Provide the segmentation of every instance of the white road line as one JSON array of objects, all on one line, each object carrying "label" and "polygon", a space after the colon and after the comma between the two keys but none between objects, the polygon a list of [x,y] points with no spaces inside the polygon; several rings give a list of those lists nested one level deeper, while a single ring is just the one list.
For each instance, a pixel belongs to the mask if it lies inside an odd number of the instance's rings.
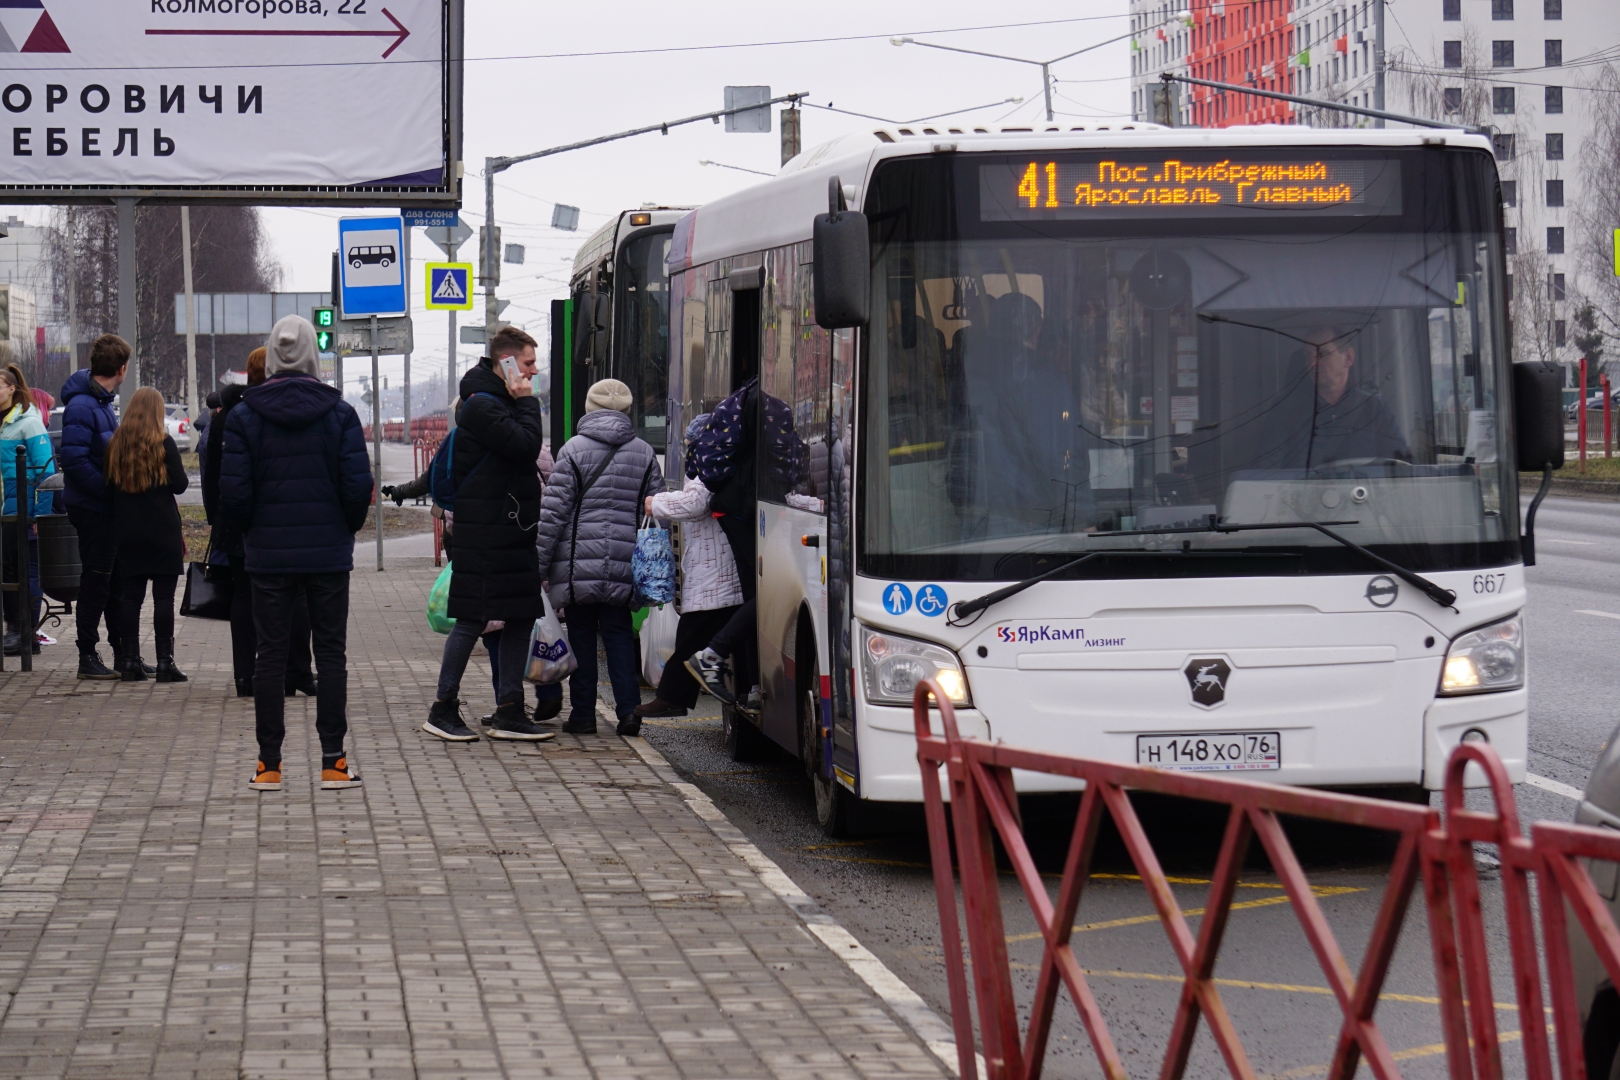
[{"label": "white road line", "polygon": [[1576,613],[1592,616],[1620,620],[1620,613],[1615,613],[1598,610],[1582,609],[1576,609]]},{"label": "white road line", "polygon": [[1577,802],[1583,800],[1584,794],[1581,790],[1566,784],[1534,774],[1526,774],[1526,783]]},{"label": "white road line", "polygon": [[1577,540],[1547,537],[1538,538],[1543,542],[1569,544],[1583,546],[1595,546],[1595,542],[1581,541]]},{"label": "white road line", "polygon": [[[806,929],[838,956],[917,1036],[953,1077],[958,1073],[954,1030],[910,987],[796,885],[788,875],[742,834],[698,787],[681,781],[665,758],[642,738],[628,738],[626,743],[680,793],[691,808],[731,850],[753,870],[763,883],[805,922]],[[981,1057],[978,1064],[983,1075],[988,1075]]]}]

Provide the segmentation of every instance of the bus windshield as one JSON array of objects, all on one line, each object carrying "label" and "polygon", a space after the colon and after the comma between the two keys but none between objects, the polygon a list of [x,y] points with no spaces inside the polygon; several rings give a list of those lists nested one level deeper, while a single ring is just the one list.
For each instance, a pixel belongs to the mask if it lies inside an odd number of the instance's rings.
[{"label": "bus windshield", "polygon": [[1225,523],[1318,522],[1410,569],[1431,571],[1503,564],[1518,559],[1517,489],[1512,460],[1494,165],[1484,153],[1362,148],[1275,151],[1150,153],[906,158],[879,167],[867,203],[874,244],[873,320],[863,342],[859,529],[861,571],[878,576],[972,580],[1018,578],[1063,556],[1100,550],[1122,554],[1089,560],[1075,574],[1113,577],[1365,572],[1365,559],[1311,528],[1226,534],[1153,531]]}]

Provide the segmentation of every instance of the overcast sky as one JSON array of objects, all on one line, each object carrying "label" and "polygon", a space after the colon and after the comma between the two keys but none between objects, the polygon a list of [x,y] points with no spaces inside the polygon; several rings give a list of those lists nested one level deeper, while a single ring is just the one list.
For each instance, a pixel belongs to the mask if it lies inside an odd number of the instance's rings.
[{"label": "overcast sky", "polygon": [[[1127,0],[1047,0],[1015,5],[936,0],[928,4],[841,0],[779,6],[734,0],[538,3],[528,0],[470,0],[467,4],[463,221],[476,228],[484,222],[482,160],[489,154],[513,155],[721,108],[724,85],[768,84],[774,94],[806,90],[812,103],[903,121],[1022,96],[1023,102],[960,114],[963,121],[1009,122],[1042,118],[1039,68],[889,42],[890,35],[910,35],[954,46],[1044,60],[1127,33]],[[780,165],[780,134],[725,134],[722,127],[704,123],[515,166],[497,184],[496,209],[505,242],[527,244],[526,265],[504,267],[499,296],[514,301],[506,316],[544,339],[549,300],[564,295],[571,258],[585,238],[611,214],[649,202],[693,206],[764,179],[748,173],[698,164],[703,159],[773,173]],[[1088,121],[1129,115],[1128,45],[1121,40],[1058,65],[1055,106],[1061,120]],[[328,289],[338,212],[274,208],[263,211],[287,292]],[[446,315],[417,310],[412,382],[443,376],[447,344]],[[803,147],[877,125],[869,120],[809,107],[803,113]],[[418,231],[413,240],[412,299],[419,303],[423,263],[443,256]],[[567,234],[548,227],[555,202],[581,207],[579,232]],[[331,118],[311,118],[310,133],[342,138],[336,106]],[[537,59],[538,54],[684,48],[688,50]],[[835,37],[858,39],[695,50],[691,46],[738,45]],[[401,372],[395,357],[382,366],[393,387]],[[476,241],[463,246],[461,259],[476,261]],[[466,346],[461,367],[480,353]],[[363,365],[348,364],[351,381]]]}]

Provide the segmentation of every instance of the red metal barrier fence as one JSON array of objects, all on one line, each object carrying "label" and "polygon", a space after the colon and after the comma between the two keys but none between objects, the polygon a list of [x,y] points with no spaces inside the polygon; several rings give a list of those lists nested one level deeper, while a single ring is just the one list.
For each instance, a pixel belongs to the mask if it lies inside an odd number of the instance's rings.
[{"label": "red metal barrier fence", "polygon": [[[1127,1080],[1124,1064],[1069,940],[1104,812],[1111,817],[1157,912],[1184,975],[1160,1080],[1180,1080],[1186,1070],[1198,1022],[1205,1021],[1233,1080],[1254,1080],[1255,1074],[1219,993],[1213,969],[1250,841],[1258,839],[1276,872],[1343,1017],[1327,1080],[1350,1080],[1363,1057],[1378,1080],[1395,1080],[1402,1074],[1373,1016],[1413,891],[1422,876],[1450,1080],[1501,1080],[1503,1073],[1473,843],[1493,843],[1500,850],[1505,908],[1528,1080],[1586,1080],[1564,900],[1570,907],[1615,984],[1620,986],[1620,934],[1580,859],[1620,860],[1620,833],[1558,823],[1536,822],[1528,840],[1521,834],[1511,784],[1498,756],[1482,743],[1463,744],[1452,754],[1446,774],[1445,814],[1427,807],[1028,751],[961,737],[948,698],[928,681],[914,695],[914,716],[960,1077],[977,1078],[974,1025],[958,921],[953,862],[959,871],[982,1053],[990,1080],[1033,1080],[1041,1073],[1059,988],[1067,988],[1106,1080]],[[1386,830],[1399,837],[1384,897],[1358,973],[1351,971],[1277,816],[1288,815]],[[1191,798],[1228,807],[1227,822],[1197,934],[1189,927],[1128,796],[1127,789]],[[1075,778],[1086,783],[1054,903],[1022,836],[1013,769]],[[1023,1037],[1014,998],[994,846],[999,839],[1045,943]],[[1531,893],[1531,875],[1539,875],[1540,908],[1560,1069],[1553,1072]],[[1463,775],[1472,764],[1483,770],[1496,804],[1492,813],[1463,806]],[[956,858],[938,766],[945,767]],[[943,735],[932,735],[928,713],[935,700]]]}]

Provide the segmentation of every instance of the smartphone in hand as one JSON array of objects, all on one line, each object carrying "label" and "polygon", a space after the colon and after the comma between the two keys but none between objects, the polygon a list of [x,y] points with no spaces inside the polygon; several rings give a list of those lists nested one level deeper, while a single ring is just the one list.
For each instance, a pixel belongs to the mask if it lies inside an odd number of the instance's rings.
[{"label": "smartphone in hand", "polygon": [[504,377],[508,383],[518,380],[522,376],[514,356],[504,356],[499,359],[499,364],[502,370]]}]

